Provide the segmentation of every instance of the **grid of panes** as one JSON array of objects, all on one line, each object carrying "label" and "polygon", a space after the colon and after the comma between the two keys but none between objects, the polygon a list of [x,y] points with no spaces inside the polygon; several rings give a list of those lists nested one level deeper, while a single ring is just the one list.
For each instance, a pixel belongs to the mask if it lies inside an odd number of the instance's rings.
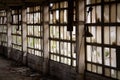
[{"label": "grid of panes", "polygon": [[[66,1],[63,1],[59,2],[51,2],[49,6],[50,13],[49,15],[50,19],[49,30],[49,46],[50,60],[51,60],[62,63],[75,67],[76,65],[76,55],[75,50],[76,34],[76,26],[73,26],[73,30],[72,32],[68,31],[67,30],[67,23],[68,7],[68,2]],[[75,8],[74,9],[74,22],[75,20]],[[75,7],[75,3],[74,6]]]},{"label": "grid of panes", "polygon": [[0,12],[0,45],[8,47],[7,46],[7,29],[6,20],[7,22],[6,16],[6,12],[7,11],[3,10],[1,11]]},{"label": "grid of panes", "polygon": [[27,10],[27,49],[28,53],[38,55],[36,56],[41,56],[42,58],[43,54],[43,27],[41,21],[42,23],[42,11],[40,6],[35,6],[33,7],[28,7]]},{"label": "grid of panes", "polygon": [[[119,11],[120,5],[120,1],[111,0],[86,0],[86,7],[85,11],[87,11],[86,14],[86,22],[85,26],[88,27],[89,31],[93,34],[93,37],[87,38],[86,39],[86,70],[94,73],[101,74],[114,79],[120,79],[120,71],[117,66],[117,59],[118,59],[117,55],[119,55],[119,51],[118,53],[117,50],[120,46],[120,35],[119,37],[120,31],[120,9]],[[90,7],[92,7],[92,11],[90,12],[88,12],[88,11]]]},{"label": "grid of panes", "polygon": [[21,14],[21,10],[19,9],[17,10],[12,10],[12,24],[11,22],[12,30],[12,35],[11,33],[12,37],[12,48],[15,49],[22,51],[22,32],[21,19],[22,15]]}]

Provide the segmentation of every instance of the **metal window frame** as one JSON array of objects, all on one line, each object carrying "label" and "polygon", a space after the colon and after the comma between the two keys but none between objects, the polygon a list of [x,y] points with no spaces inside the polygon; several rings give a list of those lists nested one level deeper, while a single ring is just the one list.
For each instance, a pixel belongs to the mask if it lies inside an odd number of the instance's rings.
[{"label": "metal window frame", "polygon": [[[66,8],[62,8],[60,7],[60,3],[66,1],[68,4],[68,1],[67,0],[63,0],[61,1],[50,1],[49,5],[52,3],[56,4],[57,3],[58,4],[58,8],[56,9],[51,9],[50,5],[49,8],[49,12],[54,11],[60,10],[59,11],[59,19],[57,23],[50,23],[49,26],[50,27],[54,27],[52,26],[59,27],[58,30],[59,28],[59,38],[56,38],[50,37],[50,28],[49,29],[49,50],[50,56],[49,54],[50,59],[49,60],[55,61],[62,64],[68,65],[68,64],[61,62],[61,57],[66,58],[71,60],[71,62],[69,66],[75,67],[77,66],[73,66],[73,62],[75,59],[75,61],[78,59],[74,58],[73,59],[72,50],[72,46],[74,42],[74,45],[76,41],[73,41],[72,38],[72,31],[70,31],[70,40],[65,39],[61,39],[60,34],[61,34],[60,29],[61,27],[65,27],[65,25],[67,29],[67,23],[60,23],[60,12],[63,10],[67,10],[68,12],[68,7]],[[71,54],[70,52],[71,57],[60,54],[61,52],[61,48],[60,44],[61,42],[70,43],[71,47],[70,45],[71,49]],[[59,42],[59,52],[57,53],[51,52],[51,41],[55,41]],[[56,60],[52,60],[51,57],[51,55],[55,56],[54,55],[59,57],[59,61],[58,62],[56,58]],[[49,18],[51,21],[50,17],[50,13],[49,16]]]},{"label": "metal window frame", "polygon": [[[13,26],[17,26],[16,31],[15,33],[11,33],[12,37],[15,36],[16,36],[16,43],[13,43],[13,38],[12,41],[12,48],[14,48],[14,46],[20,47],[21,49],[16,49],[22,51],[24,49],[22,49],[22,26],[21,21],[18,21],[20,20],[19,15],[21,15],[21,19],[22,21],[22,9],[18,8],[19,9],[12,9],[11,14],[12,18],[12,22],[11,25]],[[18,19],[17,23],[14,23],[13,20],[13,16],[16,16]],[[17,41],[17,37],[21,37],[21,45],[19,45]],[[19,34],[18,35],[17,31],[20,31],[21,33]],[[19,30],[19,26],[21,26],[21,30]],[[15,13],[12,13],[13,10]],[[12,27],[12,29],[13,29],[13,28]]]},{"label": "metal window frame", "polygon": [[[101,44],[97,43],[87,42],[85,37],[85,57],[86,55],[85,60],[85,64],[86,64],[85,68],[86,72],[89,72],[94,73],[100,75],[104,75],[106,77],[113,78],[113,79],[117,79],[118,77],[118,73],[119,69],[116,67],[118,66],[114,67],[110,66],[112,65],[109,66],[105,65],[104,60],[105,62],[104,57],[104,48],[115,49],[118,47],[120,47],[119,45],[113,45],[109,43],[110,44],[105,44],[104,41],[104,27],[106,26],[110,27],[111,26],[115,26],[116,28],[116,42],[117,40],[117,27],[119,27],[120,25],[120,23],[117,22],[117,14],[118,16],[117,11],[117,5],[120,4],[120,1],[117,0],[113,1],[109,1],[105,2],[105,0],[101,0],[101,2],[100,3],[86,4],[86,0],[85,3],[85,12],[87,9],[86,10],[87,7],[98,6],[98,5],[101,6],[101,20],[103,20],[99,23],[95,22],[97,23],[85,23],[85,29],[87,25],[88,26],[101,26],[102,31],[100,32],[102,33],[101,36],[102,40]],[[93,46],[97,46],[102,48],[102,64],[95,63],[90,61],[91,62],[87,61],[87,45]],[[116,7],[115,22],[111,22],[111,14],[109,11],[109,22],[105,22],[104,19],[104,9],[105,5],[109,5],[109,10],[112,11],[110,9],[112,4],[114,4]],[[90,63],[92,65],[94,65],[93,64],[97,66],[101,66],[102,68],[102,74],[98,74],[97,72],[88,71],[87,68],[87,63]],[[116,78],[114,78],[112,77],[111,72],[112,68],[114,70],[116,70]],[[105,73],[105,68],[106,68],[110,69],[110,76],[106,76]],[[85,20],[86,18],[86,13],[85,15]],[[117,62],[117,58],[116,61]],[[117,63],[115,64],[117,65]],[[92,66],[90,67],[92,68]],[[111,55],[111,52],[110,53]]]},{"label": "metal window frame", "polygon": [[[40,36],[35,36],[34,33],[34,27],[37,26],[41,29],[39,30],[43,30],[42,20],[42,8],[40,5],[36,5],[34,6],[29,6],[26,8],[32,8],[33,11],[31,12],[27,12],[26,15],[32,14],[33,16],[33,23],[27,23],[27,51],[29,54],[28,50],[30,49],[34,50],[34,54],[35,56],[35,51],[37,51],[41,52],[41,56],[39,57],[43,57],[44,56],[43,52],[43,32],[42,35],[40,31]],[[34,23],[34,13],[40,13],[41,15],[39,16],[40,18],[40,23]],[[39,39],[42,40],[41,42],[40,40],[41,49],[39,49],[35,48],[35,40],[34,42],[35,39]],[[29,26],[33,26],[33,35],[29,35],[28,32],[28,30]],[[28,42],[28,39],[31,38],[33,39],[33,48],[32,47],[28,47],[29,40]],[[34,7],[35,8],[36,7],[40,7],[40,10],[39,11],[35,11]],[[30,54],[32,54],[31,52]]]}]

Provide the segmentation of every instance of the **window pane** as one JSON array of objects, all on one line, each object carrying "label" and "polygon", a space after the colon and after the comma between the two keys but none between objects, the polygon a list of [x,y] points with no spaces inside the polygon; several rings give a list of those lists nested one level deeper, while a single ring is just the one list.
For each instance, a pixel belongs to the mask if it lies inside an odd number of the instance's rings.
[{"label": "window pane", "polygon": [[111,6],[111,22],[115,22],[116,20],[116,5],[114,4],[112,5]]},{"label": "window pane", "polygon": [[35,24],[40,23],[40,13],[36,12],[35,14],[34,12],[34,22]]},{"label": "window pane", "polygon": [[76,65],[76,60],[73,60],[73,65],[71,65],[75,67]]},{"label": "window pane", "polygon": [[118,71],[118,79],[120,79],[120,71]]},{"label": "window pane", "polygon": [[12,26],[12,33],[16,33],[16,26]]},{"label": "window pane", "polygon": [[51,55],[50,59],[53,60],[53,55],[51,53],[50,57]]},{"label": "window pane", "polygon": [[109,5],[105,5],[104,8],[104,22],[109,22]]},{"label": "window pane", "polygon": [[117,22],[120,22],[120,14],[119,16],[120,12],[120,4],[117,4]]},{"label": "window pane", "polygon": [[34,39],[34,48],[39,49],[41,49],[40,39]]},{"label": "window pane", "polygon": [[60,23],[64,23],[64,16],[63,18],[64,14],[64,10],[61,10],[60,13]]},{"label": "window pane", "polygon": [[90,71],[91,71],[91,64],[87,63],[87,70]]},{"label": "window pane", "polygon": [[[101,22],[101,6],[97,6],[96,9],[96,15],[97,17],[96,20],[97,18],[96,22]],[[99,1],[101,0],[96,0]]]},{"label": "window pane", "polygon": [[33,35],[33,26],[28,26],[28,35]]},{"label": "window pane", "polygon": [[56,46],[55,41],[51,41],[50,45],[51,43],[51,52],[57,52],[55,50]]},{"label": "window pane", "polygon": [[58,55],[57,58],[58,63],[60,60]]},{"label": "window pane", "polygon": [[77,27],[73,26],[72,36],[72,40],[74,40],[75,42],[76,38],[76,28]]},{"label": "window pane", "polygon": [[92,65],[92,72],[96,72],[96,65]]},{"label": "window pane", "polygon": [[102,67],[100,66],[98,66],[97,69],[98,74],[102,74]]},{"label": "window pane", "polygon": [[92,38],[92,42],[95,43],[97,42],[96,31],[96,27],[94,26],[95,27],[91,27],[91,32],[93,36]]},{"label": "window pane", "polygon": [[12,36],[12,43],[16,43],[16,36]]},{"label": "window pane", "polygon": [[50,26],[50,31],[51,35],[50,33],[51,37],[55,38],[59,38],[59,27],[57,26]]},{"label": "window pane", "polygon": [[53,22],[53,11],[50,11],[50,24],[54,23]]},{"label": "window pane", "polygon": [[109,44],[110,42],[109,43],[109,39],[110,33],[109,35],[110,31],[109,33],[109,27],[104,27],[104,42],[105,44]]},{"label": "window pane", "polygon": [[[72,45],[72,57],[75,58],[76,58],[76,50],[75,52],[76,48],[74,42]],[[70,52],[68,56],[71,57],[71,56]]]},{"label": "window pane", "polygon": [[92,53],[91,55],[92,51],[92,47],[91,46],[87,46],[87,61],[91,61],[92,57]]},{"label": "window pane", "polygon": [[68,6],[68,4],[65,0],[64,2],[60,2],[60,8],[67,8]]},{"label": "window pane", "polygon": [[96,58],[97,56],[97,63],[102,64],[102,51],[101,47],[97,47]]},{"label": "window pane", "polygon": [[109,48],[104,48],[104,61],[105,65],[111,66],[110,65],[110,52]]},{"label": "window pane", "polygon": [[92,23],[95,23],[96,21],[96,12],[95,7],[92,7],[93,9],[91,13],[92,15]]},{"label": "window pane", "polygon": [[90,4],[91,2],[91,0],[86,0],[86,4]]},{"label": "window pane", "polygon": [[97,0],[91,0],[91,4],[94,4],[96,1]]},{"label": "window pane", "polygon": [[120,35],[119,37],[120,31],[120,26],[118,26],[117,29],[117,45],[120,45]]},{"label": "window pane", "polygon": [[67,10],[64,10],[64,23],[67,23],[67,14],[68,14]]},{"label": "window pane", "polygon": [[116,67],[116,49],[113,49],[112,47],[111,52],[111,65],[112,67]]},{"label": "window pane", "polygon": [[92,46],[92,62],[95,62],[96,64],[97,60],[97,52],[96,54],[97,47],[96,46]]},{"label": "window pane", "polygon": [[33,38],[28,38],[28,47],[34,48],[33,42],[34,44]]},{"label": "window pane", "polygon": [[116,45],[116,27],[115,26],[111,26],[110,29],[110,33],[111,43],[112,45]]},{"label": "window pane", "polygon": [[105,76],[110,76],[110,69],[109,68],[105,68]]},{"label": "window pane", "polygon": [[33,14],[29,14],[29,23],[32,24],[33,24],[33,19],[34,21],[33,17]]},{"label": "window pane", "polygon": [[101,27],[97,27],[97,43],[101,43],[101,35],[102,37],[101,33],[102,29],[101,31]]},{"label": "window pane", "polygon": [[116,78],[116,70],[112,69],[111,70],[111,76],[112,78]]},{"label": "window pane", "polygon": [[98,4],[99,2],[100,4],[101,0],[96,0]]},{"label": "window pane", "polygon": [[39,26],[34,26],[34,36],[40,36],[39,31]]},{"label": "window pane", "polygon": [[[91,17],[92,19],[91,15],[93,14],[86,12],[86,23],[91,23]],[[87,12],[89,8],[88,6],[87,10]]]},{"label": "window pane", "polygon": [[22,42],[21,37],[22,36],[18,36],[17,39],[17,44],[20,45],[21,45]]}]

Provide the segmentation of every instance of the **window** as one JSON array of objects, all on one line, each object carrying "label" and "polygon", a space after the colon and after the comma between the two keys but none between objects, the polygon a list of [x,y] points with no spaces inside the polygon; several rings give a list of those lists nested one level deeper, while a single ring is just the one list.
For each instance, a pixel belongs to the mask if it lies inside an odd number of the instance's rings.
[{"label": "window", "polygon": [[41,21],[42,23],[42,11],[40,6],[35,6],[33,7],[28,7],[27,10],[27,47],[28,53],[33,54],[39,56],[41,56],[42,58],[43,54],[43,27]]},{"label": "window", "polygon": [[8,47],[7,46],[7,26],[6,21],[7,21],[6,17],[6,13],[5,10],[1,10],[3,11],[0,11],[0,38],[1,36],[0,41],[0,45]]},{"label": "window", "polygon": [[12,10],[12,25],[11,23],[12,27],[12,48],[22,51],[22,32],[21,19],[22,15],[21,17],[21,10],[19,9],[17,10]]},{"label": "window", "polygon": [[[68,2],[66,1],[63,1],[59,2],[51,2],[49,6],[50,13],[49,14],[50,20],[49,24],[50,22],[49,27],[49,46],[50,60],[51,60],[62,63],[75,67],[76,67],[76,54],[74,50],[75,50],[76,34],[76,28],[75,24],[73,27],[73,31],[72,32],[68,31],[67,30],[67,26],[68,20],[67,22],[68,10]],[[73,20],[74,22],[76,18],[75,17],[75,7],[74,8],[74,20]],[[74,5],[75,6],[75,3]]]},{"label": "window", "polygon": [[[117,8],[120,8],[120,3],[115,0],[96,0],[86,0],[85,10],[86,12],[86,17],[85,15],[86,22],[85,27],[88,27],[90,32],[93,34],[93,37],[86,38],[86,43],[85,41],[86,49],[86,70],[94,73],[101,74],[114,79],[120,79],[120,72],[118,68],[117,64],[120,64],[116,61],[120,61],[118,57],[117,57],[119,52],[117,52],[119,47],[120,38],[119,33],[120,31],[119,26],[120,28],[119,18],[119,14],[120,10]],[[90,12],[89,9],[91,6],[92,10]]]}]

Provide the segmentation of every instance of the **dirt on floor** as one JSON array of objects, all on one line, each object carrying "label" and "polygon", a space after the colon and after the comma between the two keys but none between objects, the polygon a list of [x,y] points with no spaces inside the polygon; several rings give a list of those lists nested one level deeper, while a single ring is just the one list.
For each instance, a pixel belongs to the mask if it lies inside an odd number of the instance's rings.
[{"label": "dirt on floor", "polygon": [[2,57],[0,57],[0,80],[51,80],[53,79],[46,78],[42,76],[43,75],[39,73],[34,71],[31,69],[25,66],[17,66],[13,65],[16,63],[10,60],[5,59]]}]

